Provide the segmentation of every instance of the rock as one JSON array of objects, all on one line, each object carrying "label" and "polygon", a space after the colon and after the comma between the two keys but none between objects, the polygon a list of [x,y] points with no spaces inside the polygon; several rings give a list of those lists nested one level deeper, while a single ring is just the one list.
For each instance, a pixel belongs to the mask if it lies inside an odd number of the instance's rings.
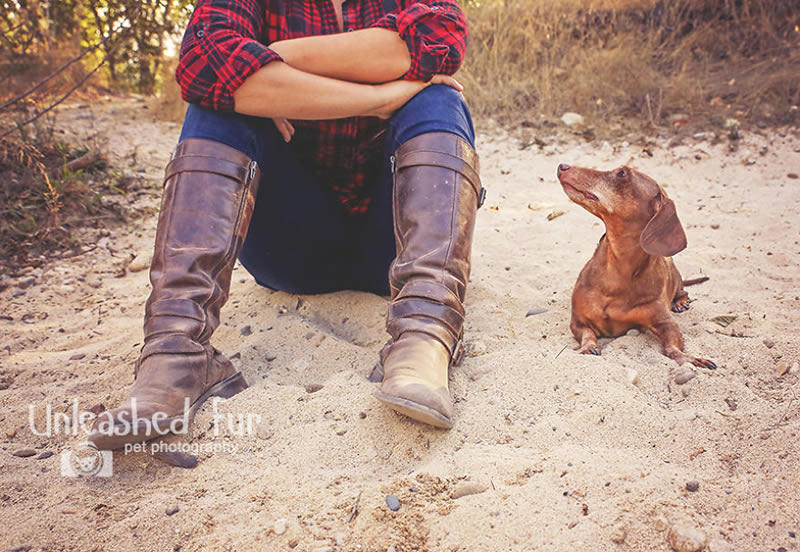
[{"label": "rock", "polygon": [[20,289],[25,289],[31,286],[36,283],[36,278],[32,276],[28,276],[18,279],[16,282],[16,287]]},{"label": "rock", "polygon": [[396,548],[394,545],[390,545],[386,550],[386,552],[397,552]]},{"label": "rock", "polygon": [[179,507],[177,506],[169,506],[165,511],[165,512],[167,516],[171,516],[179,512]]},{"label": "rock", "polygon": [[789,372],[790,368],[789,364],[784,361],[782,361],[778,363],[776,367],[777,373],[779,377],[783,376]]},{"label": "rock", "polygon": [[725,402],[731,411],[735,411],[738,407],[738,404],[736,400],[732,398],[727,398],[726,397]]},{"label": "rock", "polygon": [[198,464],[198,459],[196,455],[181,452],[179,451],[165,451],[156,453],[152,456],[157,459],[169,465],[186,469],[194,469]]},{"label": "rock", "polygon": [[397,496],[393,494],[387,494],[385,500],[386,504],[388,508],[392,511],[398,511],[401,506],[400,502]]},{"label": "rock", "polygon": [[80,360],[86,357],[86,354],[84,353],[76,353],[72,355],[71,355],[69,359],[71,361]]},{"label": "rock", "polygon": [[149,268],[152,261],[152,254],[146,254],[140,253],[127,265],[127,269],[131,272],[137,272],[145,270]]},{"label": "rock", "polygon": [[700,485],[699,481],[695,480],[691,480],[687,482],[685,486],[687,491],[692,492],[697,492],[699,489]]},{"label": "rock", "polygon": [[584,121],[584,117],[578,113],[570,112],[565,112],[561,118],[562,123],[567,126],[571,127],[582,124]]},{"label": "rock", "polygon": [[35,450],[31,448],[23,448],[14,451],[11,453],[13,456],[20,457],[24,458],[33,456],[37,454]]},{"label": "rock", "polygon": [[102,285],[102,281],[99,277],[95,276],[89,276],[86,281],[87,285],[91,287],[96,289],[101,287]]},{"label": "rock", "polygon": [[43,451],[43,452],[39,454],[36,458],[37,459],[46,459],[51,457],[55,454],[51,451]]},{"label": "rock", "polygon": [[632,385],[637,385],[639,381],[639,375],[638,371],[632,368],[628,368],[626,371],[626,375],[628,382]]},{"label": "rock", "polygon": [[663,516],[659,516],[654,518],[652,524],[653,528],[657,531],[664,531],[668,528],[669,524],[667,520]]},{"label": "rock", "polygon": [[791,375],[796,375],[800,374],[800,362],[794,362],[789,369],[788,373]]},{"label": "rock", "polygon": [[528,317],[548,312],[548,309],[544,308],[532,308],[526,313],[526,317]]},{"label": "rock", "polygon": [[243,336],[248,336],[253,334],[252,329],[250,325],[246,325],[240,329],[240,334]]},{"label": "rock", "polygon": [[616,544],[623,544],[627,536],[627,527],[623,524],[617,524],[612,530],[610,538],[611,541]]},{"label": "rock", "polygon": [[309,384],[305,386],[305,391],[310,394],[313,393],[320,391],[324,386],[320,384]]},{"label": "rock", "polygon": [[687,409],[682,411],[679,413],[680,418],[687,421],[692,421],[696,419],[697,418],[697,414],[695,410],[691,409]]},{"label": "rock", "polygon": [[678,385],[683,385],[690,381],[696,377],[696,373],[692,370],[682,369],[675,377],[673,381]]},{"label": "rock", "polygon": [[705,547],[707,537],[704,531],[685,523],[680,523],[672,526],[669,531],[668,536],[668,541],[675,552],[700,552]]},{"label": "rock", "polygon": [[765,338],[761,341],[766,347],[772,349],[775,345],[775,341],[769,338]]},{"label": "rock", "polygon": [[273,525],[273,530],[276,535],[281,535],[285,533],[287,529],[287,521],[282,518],[275,521]]},{"label": "rock", "polygon": [[488,488],[488,486],[482,483],[475,481],[463,481],[456,486],[451,495],[452,499],[458,499],[466,496],[478,494],[485,492]]},{"label": "rock", "polygon": [[485,342],[479,340],[470,342],[465,351],[466,356],[471,357],[475,357],[483,355],[488,352],[488,348]]},{"label": "rock", "polygon": [[641,332],[637,329],[633,328],[629,330],[626,333],[627,336],[634,337],[639,336]]}]

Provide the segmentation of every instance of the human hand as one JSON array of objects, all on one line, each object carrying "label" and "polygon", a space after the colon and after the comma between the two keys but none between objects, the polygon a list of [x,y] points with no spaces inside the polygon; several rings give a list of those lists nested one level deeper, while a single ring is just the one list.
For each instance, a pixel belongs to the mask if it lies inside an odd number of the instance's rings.
[{"label": "human hand", "polygon": [[368,114],[383,119],[388,119],[400,108],[426,87],[432,84],[443,84],[452,87],[460,93],[463,92],[463,87],[456,79],[451,76],[445,75],[435,75],[429,82],[402,80],[393,81],[376,86],[376,88],[383,97],[381,105],[373,112]]},{"label": "human hand", "polygon": [[285,118],[272,118],[272,120],[285,142],[290,142],[295,132],[293,125]]}]

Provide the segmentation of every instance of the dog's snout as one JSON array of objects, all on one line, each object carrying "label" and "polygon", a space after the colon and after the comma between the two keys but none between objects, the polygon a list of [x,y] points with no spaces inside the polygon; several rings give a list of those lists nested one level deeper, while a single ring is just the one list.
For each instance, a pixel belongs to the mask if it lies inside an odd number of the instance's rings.
[{"label": "dog's snout", "polygon": [[558,174],[560,174],[570,169],[571,168],[570,165],[561,163],[563,164],[559,164],[558,169]]}]

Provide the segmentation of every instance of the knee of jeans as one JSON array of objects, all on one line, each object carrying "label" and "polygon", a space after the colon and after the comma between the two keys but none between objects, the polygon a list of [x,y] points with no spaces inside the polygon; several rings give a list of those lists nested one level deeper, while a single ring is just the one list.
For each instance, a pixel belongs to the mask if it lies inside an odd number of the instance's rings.
[{"label": "knee of jeans", "polygon": [[269,133],[262,131],[263,120],[255,117],[251,117],[232,112],[219,112],[195,105],[191,103],[187,110],[179,142],[188,139],[206,139],[222,143],[238,150],[253,159],[259,158],[264,149],[262,142]]},{"label": "knee of jeans", "polygon": [[437,84],[426,87],[393,115],[390,121],[395,148],[414,137],[418,135],[433,132],[448,132],[458,135],[474,147],[474,130],[470,112],[461,94],[450,86]]}]

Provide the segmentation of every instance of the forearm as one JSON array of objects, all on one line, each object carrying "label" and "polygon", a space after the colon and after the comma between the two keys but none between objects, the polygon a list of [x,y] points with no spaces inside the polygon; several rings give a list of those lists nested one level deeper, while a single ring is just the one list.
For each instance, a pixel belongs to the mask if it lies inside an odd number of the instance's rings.
[{"label": "forearm", "polygon": [[409,70],[411,62],[409,51],[405,43],[395,31],[378,28],[360,30],[330,35],[311,36],[275,42],[269,45],[291,66],[305,72],[351,82],[366,83],[381,83],[399,79]]},{"label": "forearm", "polygon": [[293,119],[315,120],[334,119],[375,114],[385,101],[377,87],[367,84],[360,84],[307,73],[280,62],[275,62],[267,65],[251,75],[234,93],[235,111],[243,114],[264,117],[283,117]]}]

